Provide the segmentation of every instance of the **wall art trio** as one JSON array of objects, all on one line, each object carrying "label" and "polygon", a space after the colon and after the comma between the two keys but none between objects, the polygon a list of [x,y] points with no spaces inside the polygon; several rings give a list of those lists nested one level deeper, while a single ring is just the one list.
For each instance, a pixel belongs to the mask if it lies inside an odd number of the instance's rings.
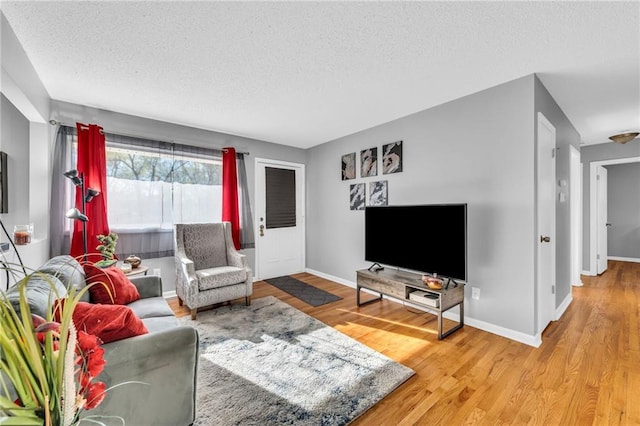
[{"label": "wall art trio", "polygon": [[[365,206],[384,206],[388,204],[388,180],[368,182],[368,200],[367,197],[367,183],[355,183],[350,185],[350,210],[364,210]],[[360,151],[360,162],[357,164],[356,152],[349,153],[342,156],[341,175],[343,181],[347,180],[356,179],[357,169],[360,169],[360,178],[366,178],[378,176],[378,147],[374,147]],[[403,171],[402,151],[402,141],[395,142],[383,145],[381,151],[381,166],[382,174],[391,174],[398,173]]]}]

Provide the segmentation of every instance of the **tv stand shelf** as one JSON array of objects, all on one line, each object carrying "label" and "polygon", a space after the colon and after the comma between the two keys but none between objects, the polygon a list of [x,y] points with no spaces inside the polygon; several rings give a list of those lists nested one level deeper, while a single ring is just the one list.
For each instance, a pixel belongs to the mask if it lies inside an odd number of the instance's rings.
[{"label": "tv stand shelf", "polygon": [[[421,275],[409,272],[387,269],[372,271],[366,269],[357,271],[357,293],[356,298],[357,306],[361,306],[381,300],[384,294],[401,300],[410,302],[436,312],[438,320],[438,338],[442,339],[463,327],[464,323],[464,283],[455,286],[451,284],[448,289],[437,290],[429,288],[421,279]],[[443,313],[456,306],[460,306],[460,322],[443,333]],[[360,303],[360,292],[362,288],[368,289],[378,293],[380,297]],[[417,291],[426,293],[428,299],[423,303],[410,298],[410,294]]]}]

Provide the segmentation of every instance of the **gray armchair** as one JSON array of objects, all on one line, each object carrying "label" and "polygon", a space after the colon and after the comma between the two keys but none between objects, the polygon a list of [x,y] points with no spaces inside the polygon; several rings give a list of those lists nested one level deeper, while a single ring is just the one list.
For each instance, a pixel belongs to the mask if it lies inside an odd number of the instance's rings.
[{"label": "gray armchair", "polygon": [[244,297],[247,305],[251,305],[252,283],[253,276],[245,255],[239,253],[234,247],[231,235],[231,225],[228,221],[222,223],[186,224],[175,224],[175,233],[176,291],[181,307],[184,303],[191,311],[191,318],[195,320],[198,308]]}]

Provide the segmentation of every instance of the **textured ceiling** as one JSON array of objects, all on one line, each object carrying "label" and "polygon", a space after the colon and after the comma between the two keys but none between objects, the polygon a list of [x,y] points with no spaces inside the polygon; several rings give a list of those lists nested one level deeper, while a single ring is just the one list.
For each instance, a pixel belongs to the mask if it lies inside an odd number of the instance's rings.
[{"label": "textured ceiling", "polygon": [[294,146],[306,148],[389,121],[531,73],[537,73],[587,144],[605,142],[610,134],[640,128],[640,2],[630,2],[242,2],[1,2],[1,8],[53,99]]}]

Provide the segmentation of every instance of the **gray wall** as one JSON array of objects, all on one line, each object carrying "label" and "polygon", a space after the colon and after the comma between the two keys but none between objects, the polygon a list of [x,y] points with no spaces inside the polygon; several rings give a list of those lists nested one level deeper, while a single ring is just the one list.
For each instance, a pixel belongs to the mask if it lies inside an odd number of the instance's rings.
[{"label": "gray wall", "polygon": [[[0,218],[11,236],[15,225],[33,223],[30,217],[30,186],[31,179],[29,167],[24,166],[29,164],[30,150],[30,122],[21,113],[4,95],[0,95],[0,149],[7,154],[8,190],[8,213],[0,214]],[[0,255],[3,260],[10,264],[18,265],[20,259],[28,267],[35,267],[43,262],[44,240],[35,237],[44,235],[44,231],[35,226],[38,234],[32,236],[32,240],[29,245],[17,246],[20,257],[11,249],[7,252]],[[0,274],[0,289],[4,289],[6,284],[6,278],[5,274]],[[0,241],[7,242],[7,237],[0,230]],[[15,278],[10,278],[8,284],[15,282]],[[14,270],[19,271],[20,269],[17,265]]]},{"label": "gray wall", "polygon": [[[389,204],[399,205],[406,204],[466,202],[468,206],[468,285],[466,289],[465,316],[529,335],[535,335],[534,300],[534,117],[534,76],[531,75],[310,149],[307,169],[308,195],[307,222],[307,267],[354,283],[356,270],[369,266],[364,260],[364,212],[349,210],[349,184],[388,179]],[[403,173],[340,181],[340,158],[344,154],[392,142],[403,140]],[[471,285],[481,289],[481,300],[470,299]],[[411,232],[399,224],[398,232]]]},{"label": "gray wall", "polygon": [[[7,155],[8,182],[10,186],[8,192],[8,208],[9,212],[0,216],[7,229],[11,233],[15,224],[28,224],[29,216],[29,201],[28,197],[29,189],[29,168],[23,166],[29,163],[29,122],[4,95],[0,95],[1,101],[1,125],[0,150],[4,151]],[[1,236],[2,241],[6,240],[5,236]]]},{"label": "gray wall", "polygon": [[631,163],[629,164],[611,165],[606,167],[608,171],[608,222],[612,224],[608,231],[608,256],[640,260],[640,163]]},{"label": "gray wall", "polygon": [[581,149],[581,161],[583,165],[583,270],[587,271],[591,270],[590,259],[590,168],[591,162],[597,161],[622,159],[640,157],[640,139],[637,138],[625,144],[617,144],[612,142],[594,145],[583,146]]},{"label": "gray wall", "polygon": [[11,232],[14,224],[35,223],[35,236],[31,244],[19,248],[22,258],[27,266],[38,266],[46,260],[48,244],[48,227],[50,182],[49,145],[51,134],[46,121],[49,115],[50,98],[27,56],[4,16],[0,13],[0,26],[1,36],[0,61],[2,75],[0,89],[3,95],[2,106],[2,137],[0,148],[9,154],[9,193],[10,213],[1,218]]},{"label": "gray wall", "polygon": [[[569,145],[580,149],[580,135],[574,127],[538,78],[535,78],[535,110],[542,113],[554,126],[556,130],[556,145],[557,149],[556,164],[556,188],[558,192],[562,191],[566,197],[564,202],[559,202],[559,195],[556,200],[556,308],[560,305],[571,292],[571,242],[570,189],[569,185],[570,177],[570,154]],[[560,186],[561,181],[566,182],[566,186]]]}]

